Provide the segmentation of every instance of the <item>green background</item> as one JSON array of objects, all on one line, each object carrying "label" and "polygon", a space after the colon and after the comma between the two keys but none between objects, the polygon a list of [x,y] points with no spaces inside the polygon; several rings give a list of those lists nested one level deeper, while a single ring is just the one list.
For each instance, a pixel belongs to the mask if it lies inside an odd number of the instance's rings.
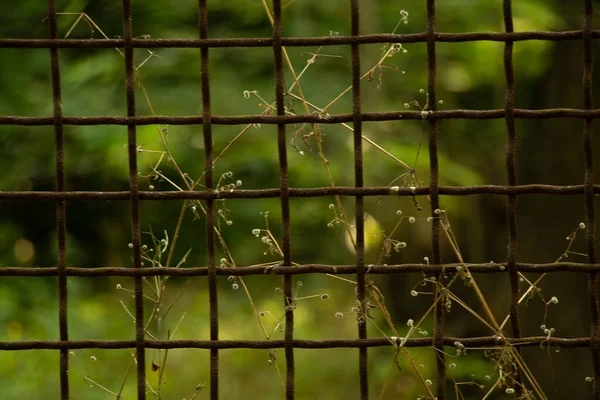
[{"label": "green background", "polygon": [[[582,42],[515,42],[516,107],[529,109],[582,108]],[[505,89],[502,42],[437,43],[437,98],[444,102],[440,109],[503,109]],[[440,185],[506,184],[504,120],[452,120],[438,122]],[[517,120],[517,163],[519,183],[576,184],[583,183],[582,120],[556,119],[552,120]],[[60,53],[64,116],[125,115],[124,61],[114,49],[63,49]],[[69,267],[131,266],[129,202],[76,201],[67,203],[67,259]],[[126,128],[115,126],[65,126],[66,190],[128,190]],[[256,90],[268,103],[274,100],[272,48],[210,49],[212,111],[216,115],[246,115],[262,113],[257,97],[245,99],[242,92]],[[126,278],[68,278],[70,339],[134,339],[134,325],[119,301],[133,309],[130,293],[115,289],[117,284],[131,290],[134,281]],[[518,198],[519,262],[553,262],[567,248],[565,239],[585,217],[583,196],[528,196]],[[0,266],[48,267],[56,264],[55,204],[50,201],[1,201],[0,206]],[[0,281],[0,341],[58,340],[57,279],[3,277]],[[54,140],[52,127],[0,126],[0,191],[54,190]],[[157,49],[154,56],[139,70],[152,105],[157,115],[201,115],[199,49]],[[466,262],[505,261],[507,240],[504,196],[441,197]],[[0,115],[51,116],[53,109],[48,49],[0,49]],[[295,337],[305,339],[356,338],[356,322],[351,314],[336,320],[335,312],[349,313],[355,298],[353,285],[329,277],[303,275],[298,297],[329,293],[329,300],[314,298],[297,303]],[[296,263],[353,264],[342,226],[329,227],[331,198],[292,198],[292,256]],[[351,349],[296,350],[297,399],[358,398],[358,351]],[[427,77],[426,45],[417,42],[385,63],[379,89],[376,80],[362,83],[363,111],[399,111],[415,99],[423,106]],[[214,167],[216,179],[230,170],[243,189],[277,188],[280,184],[275,126],[251,128]],[[57,351],[0,351],[0,385],[3,399],[59,398]],[[522,353],[549,398],[588,398],[591,386],[584,379],[593,372],[588,349],[541,349],[535,345]],[[223,235],[239,267],[277,260],[250,231],[265,228],[262,212],[269,211],[272,234],[279,239],[281,217],[278,199],[226,201],[231,226],[222,223]],[[261,350],[225,350],[221,353],[221,398],[283,398],[275,367],[268,364],[269,353]],[[546,300],[556,295],[561,301],[549,309],[547,323],[561,337],[582,337],[590,335],[585,274],[558,273],[547,276],[540,285]],[[165,39],[197,37],[197,4],[190,0],[137,1],[133,1],[133,36]],[[103,399],[115,397],[84,379],[84,375],[112,391],[118,391],[130,359],[130,350],[74,351],[70,371],[72,398]],[[205,278],[173,279],[168,283],[167,305],[186,287],[160,328],[151,330],[164,339],[185,313],[174,338],[209,339],[208,296]],[[431,255],[429,212],[424,197],[420,213],[408,198],[382,199],[371,211],[386,233],[397,223],[396,209],[416,218],[416,224],[403,223],[393,238],[409,245],[384,263],[420,262]],[[284,36],[325,36],[331,33],[350,34],[348,1],[295,0],[284,9]],[[208,1],[210,38],[271,37],[272,30],[260,1]],[[321,50],[322,55],[301,80],[304,95],[311,103],[323,107],[350,85],[351,76],[349,46],[330,46]],[[424,123],[412,120],[363,124],[364,134],[412,167],[420,144],[424,143],[415,169],[427,185],[429,172]],[[465,0],[438,3],[436,29],[441,32],[503,31],[502,1]],[[513,4],[515,30],[581,30],[583,2],[523,0]],[[161,395],[163,399],[191,398],[196,385],[209,381],[207,350],[170,350]],[[383,0],[361,2],[362,33],[390,33],[398,21],[402,7],[411,14],[398,33],[425,32],[425,1],[403,2]],[[219,280],[220,338],[262,340],[262,335],[245,294],[221,276]],[[393,374],[384,398],[414,398],[425,393],[405,360],[401,360],[402,373],[392,366],[393,347],[369,349],[369,375],[372,398],[377,398],[391,368]],[[407,333],[406,319],[418,319],[429,308],[431,296],[410,296],[410,290],[423,278],[418,273],[377,279],[400,335]],[[46,2],[29,0],[12,3],[0,16],[0,38],[47,38]],[[196,178],[204,171],[202,126],[169,126],[169,148],[181,169]],[[480,398],[486,393],[476,385],[490,386],[484,375],[498,376],[482,351],[473,349],[449,373],[448,390],[453,397],[457,381],[466,398]],[[352,134],[338,125],[325,125],[324,148],[336,186],[353,186]],[[305,155],[288,146],[290,187],[322,187],[330,185],[312,139],[312,152],[298,137],[295,142]],[[122,35],[122,13],[120,1],[58,1],[59,12],[86,13],[111,39]],[[204,217],[196,221],[188,211],[174,257],[178,261],[192,248],[184,267],[206,265]],[[142,202],[142,229],[171,237],[183,202]],[[365,142],[364,149],[366,186],[387,186],[405,170]],[[282,314],[281,278],[258,276],[245,280],[259,310]],[[498,320],[508,313],[510,288],[506,274],[476,276]],[[490,335],[485,327],[456,304],[447,316],[446,334],[457,337]],[[539,336],[545,306],[536,299],[522,309],[523,335]],[[220,152],[244,126],[213,126],[215,152]],[[137,143],[147,150],[162,150],[156,126],[140,126]],[[411,350],[426,378],[435,379],[435,359],[430,349]],[[361,46],[363,73],[379,61],[382,44]],[[296,72],[300,71],[317,48],[288,48]],[[70,38],[102,38],[102,34],[81,21],[70,34]],[[329,109],[331,114],[352,112],[350,93]],[[152,115],[140,86],[136,91],[138,115]],[[141,190],[173,190],[169,183],[141,180]],[[64,38],[78,16],[59,16],[59,32]],[[455,292],[477,311],[481,311],[471,291],[458,287]],[[123,398],[136,398],[133,372],[126,383]],[[175,170],[164,162],[159,169],[170,179],[182,185]],[[150,54],[144,48],[135,51],[137,66]],[[375,325],[392,335],[377,311]],[[444,261],[457,261],[444,242]],[[572,250],[586,252],[582,234]],[[150,173],[149,164],[139,157],[141,174]],[[343,198],[344,208],[352,215],[353,199]],[[158,375],[148,369],[148,382],[155,387]],[[148,349],[147,361],[159,360],[159,354]],[[368,264],[379,261],[374,250],[367,255]],[[281,350],[275,354],[283,371],[285,359]],[[428,317],[422,327],[432,333],[432,320]],[[510,398],[498,389],[490,398]],[[382,334],[369,324],[369,337]],[[583,262],[587,259],[574,255],[568,260]],[[296,101],[294,111],[302,113],[302,105]],[[288,127],[289,140],[298,127]],[[207,398],[207,388],[196,398]],[[293,81],[286,71],[287,86]],[[368,208],[376,201],[367,197]]]}]

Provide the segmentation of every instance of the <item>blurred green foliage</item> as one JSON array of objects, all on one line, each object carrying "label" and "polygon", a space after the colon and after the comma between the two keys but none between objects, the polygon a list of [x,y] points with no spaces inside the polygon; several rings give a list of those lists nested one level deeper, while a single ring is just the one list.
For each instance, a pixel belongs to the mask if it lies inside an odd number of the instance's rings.
[{"label": "blurred green foliage", "polygon": [[[437,83],[441,109],[496,109],[504,107],[503,42],[437,43]],[[439,122],[440,180],[441,185],[506,184],[504,121],[446,120]],[[581,49],[576,45],[527,40],[515,44],[514,57],[518,108],[578,107],[580,94]],[[60,53],[64,116],[125,115],[124,61],[115,49],[63,49]],[[138,69],[144,85],[136,89],[137,115],[200,115],[200,58],[198,49],[135,50]],[[128,202],[77,201],[67,203],[68,237],[67,250],[69,266],[130,266]],[[127,191],[127,129],[114,126],[65,126],[66,190]],[[271,48],[224,48],[210,50],[212,112],[217,115],[245,115],[263,112],[257,98],[244,99],[243,91],[255,91],[268,102],[273,102],[273,56]],[[520,182],[581,184],[580,122],[575,128],[562,121],[518,121]],[[132,308],[131,295],[115,286],[131,290],[133,282],[127,279],[69,278],[69,325],[72,339],[125,339],[134,337],[134,324],[123,307]],[[0,341],[58,339],[56,278],[1,278],[0,283]],[[48,267],[57,262],[53,203],[4,201],[0,210],[0,266]],[[0,169],[7,171],[0,183],[1,191],[55,189],[53,127],[0,126]],[[48,49],[0,49],[0,115],[52,116]],[[466,262],[504,261],[506,241],[504,198],[442,197]],[[356,320],[349,311],[355,298],[351,284],[323,276],[303,276],[299,297],[328,293],[329,300],[314,298],[301,301],[295,313],[297,339],[356,338]],[[565,235],[573,231],[584,213],[581,197],[543,201],[529,198],[519,202],[522,261],[549,262],[561,255]],[[292,198],[292,256],[297,263],[353,264],[354,256],[346,247],[343,227],[326,228],[334,216],[328,208],[334,198]],[[427,86],[426,44],[405,44],[406,54],[397,54],[362,87],[364,111],[398,111],[411,101],[427,102],[419,90]],[[351,349],[296,350],[297,396],[302,399],[357,398],[358,352]],[[215,165],[216,179],[230,170],[243,189],[272,188],[280,186],[275,127],[262,125],[247,131]],[[228,227],[222,218],[223,235],[238,266],[277,260],[251,231],[265,228],[261,212],[270,211],[270,230],[278,239],[281,216],[278,199],[227,201],[226,218],[234,223]],[[0,383],[3,399],[58,398],[58,353],[50,351],[0,352]],[[283,398],[279,378],[266,350],[226,350],[221,352],[221,390],[223,398]],[[85,351],[74,351],[71,368],[72,398],[101,399],[114,398],[98,384],[117,392],[130,362],[130,351]],[[133,5],[134,36],[165,38],[197,38],[197,3],[175,0],[151,1],[134,0]],[[59,18],[60,34],[79,39],[121,36],[122,14],[119,1],[58,0]],[[173,279],[169,283],[167,304],[178,299],[162,327],[161,338],[178,325],[176,337],[208,339],[208,300],[205,279]],[[285,36],[349,35],[348,1],[295,0],[284,9]],[[368,199],[366,206],[387,233],[395,226],[397,208],[418,219],[414,225],[404,224],[397,234],[409,247],[384,263],[419,262],[431,252],[427,206],[420,213],[409,199]],[[428,177],[427,126],[419,121],[364,123],[364,134],[416,170],[427,185]],[[591,367],[587,353],[549,354],[539,349],[529,355],[535,375],[549,393],[585,398],[588,389],[583,378]],[[273,33],[260,0],[209,1],[209,37],[268,37]],[[348,46],[327,46],[300,81],[310,103],[323,107],[349,86],[351,74]],[[144,150],[163,151],[159,130],[167,128],[169,149],[180,168],[195,180],[203,173],[203,143],[201,126],[139,127],[138,143]],[[503,31],[501,1],[437,2],[438,32]],[[515,30],[580,30],[581,11],[556,0],[525,0],[514,3]],[[208,352],[197,350],[173,350],[168,353],[162,398],[191,398],[197,385],[208,381]],[[424,392],[405,359],[393,365],[393,347],[370,349],[371,396],[377,397],[390,372],[392,377],[384,398],[413,398]],[[245,294],[220,277],[220,339],[264,339]],[[400,7],[410,12],[409,24],[400,26],[400,34],[425,31],[425,2],[362,1],[361,20],[364,33],[388,33],[398,24]],[[571,276],[567,279],[548,277],[545,289],[559,296],[571,316],[548,316],[560,336],[588,336],[585,300],[570,288],[583,287],[584,277]],[[46,2],[25,0],[14,3],[0,15],[0,38],[47,38]],[[430,305],[423,295],[412,299],[409,291],[422,278],[413,275],[374,280],[382,289],[400,335],[408,331],[404,321],[421,316]],[[288,150],[291,187],[317,187],[330,185],[311,137],[304,145],[300,132]],[[352,134],[341,126],[326,125],[323,145],[335,185],[353,186]],[[485,375],[495,372],[481,351],[473,350],[450,371],[449,389],[458,381],[466,398],[481,398]],[[206,264],[204,219],[195,220],[188,210],[174,257],[177,263],[191,248],[185,267]],[[364,143],[365,185],[386,186],[406,171],[374,147]],[[173,235],[182,202],[143,202],[141,219],[145,230]],[[275,290],[281,279],[261,276],[245,279],[258,309],[281,316],[283,301]],[[501,320],[508,310],[508,287],[504,276],[485,277],[479,282],[490,294],[490,304]],[[453,308],[446,330],[456,337],[490,334],[466,311]],[[139,152],[142,190],[175,190],[168,181],[145,179],[158,155]],[[244,127],[213,126],[215,152],[220,154]],[[435,360],[429,348],[410,351],[422,366],[421,373],[429,379],[435,377]],[[524,310],[525,333],[538,336],[542,309],[534,305]],[[288,48],[296,73],[305,67],[317,48]],[[362,47],[362,72],[374,66],[382,55],[381,44]],[[184,186],[174,167],[165,161],[158,168],[168,180]],[[331,106],[329,113],[351,112],[350,93]],[[130,376],[123,393],[124,399],[135,398],[135,386]],[[148,382],[155,388],[159,375],[148,369]],[[373,322],[391,336],[381,314]],[[83,11],[97,27],[83,21],[72,26]],[[159,363],[163,355],[148,350],[148,360]],[[345,197],[342,203],[350,216],[354,201]],[[289,102],[287,106],[304,113],[301,102]],[[369,336],[382,336],[378,328],[369,325]],[[444,247],[445,259],[454,261],[449,246]],[[288,127],[289,140],[302,126]],[[367,263],[376,262],[379,254],[367,254]],[[567,372],[569,384],[554,377]],[[283,370],[283,352],[274,354]],[[422,328],[432,332],[432,322],[427,319]],[[333,318],[336,312],[347,313],[343,319]],[[272,338],[283,338],[276,328]],[[293,82],[288,70],[285,82]],[[196,398],[208,398],[203,390]],[[560,96],[553,92],[560,83]]]}]

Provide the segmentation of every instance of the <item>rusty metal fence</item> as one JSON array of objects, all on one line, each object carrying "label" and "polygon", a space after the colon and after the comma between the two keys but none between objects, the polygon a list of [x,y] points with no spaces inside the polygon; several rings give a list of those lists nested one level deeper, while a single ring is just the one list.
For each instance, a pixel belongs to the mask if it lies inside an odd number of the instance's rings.
[{"label": "rusty metal fence", "polygon": [[[511,336],[505,340],[515,347],[537,345],[543,342],[562,348],[585,347],[591,352],[594,370],[593,397],[600,400],[600,317],[598,297],[598,272],[594,197],[600,190],[596,184],[592,143],[592,123],[600,114],[592,105],[592,41],[600,37],[600,31],[592,29],[592,0],[581,0],[585,15],[582,30],[559,32],[513,32],[512,0],[503,0],[505,33],[487,32],[451,34],[435,32],[435,0],[427,0],[427,29],[425,33],[361,35],[359,27],[359,0],[350,0],[352,35],[332,37],[282,37],[282,0],[273,0],[274,24],[273,38],[229,39],[208,38],[207,0],[198,0],[198,40],[158,40],[133,38],[131,0],[123,0],[123,38],[104,40],[67,40],[58,38],[56,0],[48,0],[49,40],[1,39],[0,48],[48,48],[50,52],[54,109],[54,115],[49,117],[0,116],[0,125],[54,126],[56,165],[56,190],[51,192],[0,192],[0,200],[43,200],[56,202],[58,253],[56,268],[0,268],[0,276],[58,276],[60,341],[0,342],[0,351],[51,349],[60,350],[60,382],[62,399],[69,399],[68,354],[71,349],[136,349],[138,399],[146,399],[145,349],[197,348],[210,350],[210,399],[219,399],[219,352],[223,349],[284,349],[286,364],[286,399],[295,399],[295,372],[294,349],[355,348],[359,351],[359,382],[357,392],[363,400],[368,398],[368,348],[391,345],[388,338],[368,338],[365,321],[358,321],[358,338],[351,340],[304,340],[294,338],[294,313],[292,307],[285,308],[285,339],[264,341],[219,340],[217,276],[264,275],[264,267],[230,268],[216,266],[214,228],[215,221],[214,200],[221,198],[280,198],[282,210],[282,242],[283,264],[268,271],[284,276],[284,303],[288,306],[292,295],[292,276],[302,274],[357,274],[357,300],[364,301],[366,293],[366,274],[436,273],[457,271],[458,264],[443,264],[440,248],[440,221],[433,217],[431,234],[433,259],[431,264],[377,265],[366,267],[364,261],[363,201],[365,196],[430,196],[432,213],[439,208],[439,195],[458,196],[482,194],[507,196],[508,251],[506,263],[472,265],[471,273],[494,273],[505,271],[510,277],[511,294],[510,298]],[[584,45],[583,109],[528,110],[515,108],[515,81],[513,67],[513,43],[526,40],[569,41],[582,40]],[[347,45],[351,47],[353,113],[333,115],[325,119],[317,115],[285,115],[282,46],[318,46]],[[566,195],[584,194],[586,211],[586,243],[589,260],[587,264],[566,263],[530,264],[518,262],[517,197],[526,194]],[[504,110],[459,110],[437,111],[436,106],[436,42],[465,42],[469,41],[496,41],[505,43],[504,60],[506,91]],[[373,43],[411,43],[425,42],[427,46],[429,111],[424,112],[403,111],[380,113],[362,113],[361,108],[360,76],[361,66],[359,45]],[[568,271],[588,274],[589,313],[592,327],[590,337],[570,338],[522,337],[519,322],[519,271],[537,273]],[[486,185],[453,187],[439,185],[437,120],[458,119],[505,119],[507,135],[506,160],[507,186]],[[136,116],[133,52],[135,48],[200,48],[202,115],[190,117]],[[519,118],[532,119],[563,118],[583,119],[583,146],[585,174],[582,186],[518,185],[515,161],[516,145],[515,120]],[[138,187],[136,126],[150,124],[203,125],[206,191],[143,192]],[[181,269],[141,267],[140,202],[172,199],[205,200],[207,208],[206,231],[207,267]],[[414,188],[364,187],[361,122],[403,120],[427,119],[429,133],[430,187]],[[290,197],[324,197],[331,195],[355,197],[356,237],[356,265],[338,266],[313,264],[294,266],[290,246]],[[277,115],[219,116],[211,114],[209,64],[209,49],[219,47],[272,47],[274,55]],[[133,268],[75,268],[66,266],[66,200],[114,200],[130,202],[133,252]],[[59,48],[120,48],[125,51],[127,116],[73,117],[63,116]],[[229,193],[215,193],[213,175],[212,126],[250,123],[276,125],[280,168],[280,187],[266,190],[239,190]],[[355,185],[351,187],[296,189],[288,185],[286,125],[296,123],[336,124],[351,121],[354,125],[354,161]],[[68,302],[67,281],[68,276],[134,276],[136,340],[69,340],[67,313]],[[63,129],[65,125],[118,125],[127,127],[130,190],[125,192],[71,192],[65,190]],[[206,276],[209,284],[210,318],[210,340],[151,340],[145,338],[142,277],[159,276]],[[443,307],[436,307],[434,337],[407,339],[405,346],[433,346],[437,350],[437,400],[446,399],[446,363],[443,350],[459,341],[465,346],[490,347],[497,344],[497,336],[454,338],[445,336]],[[523,392],[519,385],[517,395]]]}]

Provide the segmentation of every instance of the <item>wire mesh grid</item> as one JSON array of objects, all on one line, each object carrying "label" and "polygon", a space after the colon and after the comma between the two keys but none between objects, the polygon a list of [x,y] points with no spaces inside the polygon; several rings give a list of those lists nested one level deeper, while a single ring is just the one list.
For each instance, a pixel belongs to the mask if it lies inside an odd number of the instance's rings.
[{"label": "wire mesh grid", "polygon": [[[507,196],[506,215],[509,233],[506,263],[469,265],[471,273],[494,273],[506,270],[510,278],[510,302],[511,336],[503,339],[517,348],[544,343],[563,348],[582,347],[591,350],[594,370],[593,397],[600,400],[600,316],[597,291],[599,266],[596,259],[596,232],[594,198],[600,187],[594,184],[595,174],[592,146],[592,123],[600,114],[592,105],[592,40],[600,38],[600,31],[592,30],[592,0],[583,0],[585,15],[582,30],[563,32],[514,32],[511,0],[503,0],[505,33],[488,32],[453,34],[435,32],[435,0],[426,0],[427,28],[425,33],[361,35],[359,27],[359,0],[350,0],[351,35],[332,37],[282,37],[282,5],[280,0],[273,0],[273,38],[208,39],[207,0],[198,0],[198,40],[157,40],[132,38],[132,1],[123,0],[123,39],[91,40],[58,39],[56,0],[48,0],[49,40],[1,39],[0,48],[46,48],[50,49],[54,115],[50,117],[28,117],[0,116],[0,125],[37,125],[55,127],[56,190],[45,192],[20,191],[0,192],[0,200],[43,200],[55,202],[58,252],[57,267],[36,269],[12,267],[0,268],[0,276],[58,276],[60,338],[56,341],[34,341],[0,342],[0,351],[55,349],[60,351],[60,383],[62,399],[69,399],[69,349],[116,349],[135,348],[137,361],[137,399],[146,399],[145,349],[197,348],[210,350],[210,399],[219,399],[219,351],[223,349],[284,349],[286,364],[285,397],[295,399],[295,372],[294,349],[356,348],[359,352],[359,392],[362,399],[368,398],[369,388],[367,361],[369,347],[389,346],[389,338],[368,338],[365,321],[358,321],[358,339],[306,340],[294,338],[294,310],[289,306],[292,298],[292,276],[304,274],[355,274],[357,278],[357,301],[364,302],[367,288],[366,274],[385,275],[418,272],[436,274],[458,271],[463,264],[444,264],[440,256],[440,220],[433,218],[431,231],[433,260],[431,264],[365,265],[364,218],[364,198],[368,196],[430,196],[432,213],[439,208],[439,195],[456,196],[487,194]],[[513,43],[526,40],[582,40],[584,45],[583,109],[528,110],[515,108],[515,80],[513,66]],[[351,47],[352,81],[352,113],[332,115],[324,118],[318,115],[286,115],[284,103],[284,69],[282,55],[282,46],[347,45]],[[525,194],[568,195],[583,194],[585,199],[588,264],[560,262],[546,264],[518,263],[517,197]],[[459,110],[437,111],[436,106],[436,42],[465,42],[470,41],[504,41],[504,63],[506,86],[504,110]],[[429,110],[419,112],[362,113],[360,88],[361,68],[360,45],[372,43],[411,43],[425,42],[427,46]],[[592,328],[590,337],[572,338],[522,337],[519,321],[519,271],[537,273],[568,271],[589,274],[588,293]],[[217,267],[215,257],[215,199],[280,198],[282,213],[282,265],[267,269],[260,266],[243,268]],[[136,117],[133,52],[135,48],[200,48],[202,116]],[[482,185],[453,187],[439,185],[437,122],[444,119],[504,119],[507,133],[506,162],[507,186]],[[531,119],[562,118],[584,119],[583,146],[585,173],[583,185],[559,186],[535,184],[519,185],[517,181],[515,122],[516,118]],[[203,125],[206,191],[143,192],[138,184],[136,127],[150,124]],[[429,135],[430,185],[422,188],[363,187],[362,121],[411,120],[427,120]],[[356,264],[341,266],[311,264],[298,266],[292,264],[290,225],[290,197],[320,197],[332,195],[355,197],[356,237]],[[76,268],[66,266],[66,200],[129,200],[131,209],[133,268]],[[124,50],[125,62],[127,116],[63,117],[59,60],[59,48],[120,48]],[[201,200],[206,202],[207,266],[179,269],[142,267],[140,215],[140,202],[174,199]],[[276,115],[218,116],[211,113],[209,65],[209,49],[221,47],[271,47],[274,52]],[[280,188],[216,193],[213,179],[212,126],[250,123],[276,125],[280,173]],[[255,341],[219,339],[217,276],[262,275],[266,273],[284,276],[285,335],[283,340]],[[67,314],[68,301],[67,280],[68,276],[134,276],[136,340],[69,340]],[[77,192],[65,190],[63,129],[65,125],[127,125],[130,191],[118,192]],[[354,187],[291,188],[288,181],[286,126],[295,123],[337,124],[351,121],[354,125],[354,163],[355,183]],[[152,340],[145,337],[142,278],[147,276],[206,276],[208,280],[210,311],[210,340]],[[446,337],[444,330],[444,312],[441,306],[435,308],[433,337],[406,339],[406,347],[432,346],[436,349],[437,375],[436,399],[446,399],[446,367],[444,346],[456,346],[457,340],[465,346],[490,347],[497,344],[498,336],[460,338]],[[517,395],[522,395],[522,385],[516,385]],[[517,371],[516,382],[523,382]]]}]

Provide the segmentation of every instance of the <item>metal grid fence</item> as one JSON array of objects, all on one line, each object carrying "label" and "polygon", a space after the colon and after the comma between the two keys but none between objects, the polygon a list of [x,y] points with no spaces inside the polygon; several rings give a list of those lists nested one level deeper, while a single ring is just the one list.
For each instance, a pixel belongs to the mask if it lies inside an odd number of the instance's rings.
[{"label": "metal grid fence", "polygon": [[[594,370],[593,397],[600,400],[600,317],[597,288],[600,265],[596,261],[594,196],[600,189],[594,182],[594,161],[592,147],[592,123],[600,114],[592,105],[592,40],[600,38],[600,31],[592,30],[592,0],[582,0],[585,15],[582,30],[562,32],[514,32],[511,0],[503,0],[505,33],[487,32],[452,34],[435,32],[435,0],[427,0],[427,28],[426,33],[359,35],[359,0],[350,0],[351,36],[300,38],[282,38],[282,6],[280,0],[273,0],[274,24],[273,38],[231,39],[208,39],[207,0],[198,0],[198,40],[167,40],[133,39],[132,34],[131,0],[123,0],[123,39],[97,40],[67,40],[58,38],[56,0],[48,0],[50,38],[42,40],[0,39],[0,48],[46,48],[50,49],[54,111],[53,117],[28,117],[0,116],[0,125],[53,125],[55,134],[56,190],[51,192],[0,192],[0,200],[43,200],[56,202],[58,254],[57,267],[37,269],[9,267],[0,269],[0,276],[58,276],[60,341],[0,342],[0,350],[56,349],[60,351],[61,399],[69,399],[68,354],[71,349],[137,349],[137,399],[146,399],[145,349],[210,348],[210,398],[219,399],[219,350],[224,349],[284,349],[286,362],[286,399],[294,399],[295,377],[294,349],[357,348],[359,353],[360,398],[368,399],[367,349],[371,347],[390,345],[388,338],[368,338],[365,321],[358,321],[358,340],[303,340],[294,338],[294,314],[291,307],[285,309],[285,339],[264,341],[219,340],[217,276],[265,275],[265,267],[229,268],[216,266],[213,228],[215,223],[214,200],[226,198],[281,198],[283,265],[269,269],[268,273],[284,275],[284,303],[288,306],[292,295],[292,276],[300,274],[357,274],[357,300],[364,301],[367,288],[366,273],[387,275],[414,272],[436,273],[457,271],[458,264],[442,264],[440,248],[440,220],[432,218],[432,265],[413,264],[364,266],[364,247],[363,200],[365,196],[430,196],[432,212],[439,207],[439,195],[460,196],[478,194],[507,195],[508,251],[506,263],[471,265],[472,273],[507,272],[511,280],[510,312],[513,336],[505,340],[515,347],[537,345],[543,342],[560,347],[588,347],[591,352]],[[583,91],[584,109],[515,110],[515,87],[513,65],[513,43],[526,40],[584,40]],[[325,119],[317,115],[285,115],[282,46],[320,46],[351,45],[353,113],[333,115]],[[586,211],[586,243],[589,260],[587,264],[566,263],[530,264],[517,262],[518,239],[516,210],[518,196],[526,194],[569,195],[584,194]],[[506,93],[504,110],[460,110],[438,111],[436,107],[436,42],[464,42],[468,41],[497,41],[505,43],[504,58]],[[360,73],[361,67],[359,45],[371,43],[410,43],[426,42],[428,59],[428,91],[430,108],[426,113],[403,111],[384,113],[361,113]],[[537,273],[568,271],[589,274],[588,292],[592,330],[589,338],[520,337],[518,271]],[[508,186],[487,185],[452,187],[438,185],[437,120],[456,119],[505,119],[507,135],[506,162]],[[133,52],[135,48],[200,48],[203,116],[186,117],[166,116],[137,117],[135,104]],[[427,118],[429,130],[430,185],[422,188],[363,187],[361,121],[385,121]],[[562,186],[542,185],[517,185],[515,118],[539,119],[552,118],[584,119],[583,144],[585,173],[583,185]],[[356,265],[339,266],[312,264],[293,267],[290,246],[290,197],[316,197],[329,195],[355,196],[356,238]],[[173,199],[204,200],[207,205],[206,230],[207,267],[179,269],[141,268],[140,201],[156,201]],[[150,124],[203,125],[206,191],[141,192],[138,185],[136,126]],[[273,47],[277,116],[216,116],[211,113],[209,66],[209,47]],[[134,268],[75,268],[66,266],[66,200],[117,200],[130,201]],[[63,116],[62,107],[59,60],[59,48],[123,48],[125,57],[127,116],[75,117]],[[280,187],[266,190],[239,190],[229,193],[215,193],[213,180],[212,125],[233,125],[251,123],[276,125],[280,168]],[[134,276],[135,282],[136,340],[69,340],[67,314],[68,301],[67,276]],[[351,187],[297,189],[288,187],[286,125],[297,123],[336,124],[353,121],[355,186]],[[127,125],[130,191],[125,192],[77,192],[65,190],[63,129],[65,125]],[[145,338],[142,277],[165,276],[208,276],[210,309],[210,340],[151,340]],[[408,339],[404,345],[411,347],[432,346],[438,350],[436,399],[446,399],[446,366],[443,349],[459,340],[465,346],[490,347],[497,344],[497,337],[452,338],[445,335],[443,307],[436,307],[434,337]],[[517,385],[517,396],[523,390]]]}]

